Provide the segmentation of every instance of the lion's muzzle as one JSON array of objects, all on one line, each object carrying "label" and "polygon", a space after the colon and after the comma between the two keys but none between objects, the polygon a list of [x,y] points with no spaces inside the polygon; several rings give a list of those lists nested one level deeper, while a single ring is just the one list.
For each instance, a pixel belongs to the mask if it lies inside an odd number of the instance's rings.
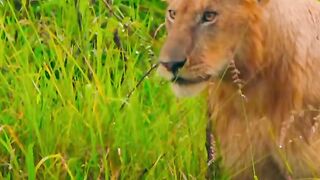
[{"label": "lion's muzzle", "polygon": [[167,69],[165,70],[167,70],[175,75],[178,73],[179,69],[183,68],[184,64],[185,66],[186,60],[181,60],[179,61],[168,61],[170,62],[160,61],[160,63],[161,65]]}]

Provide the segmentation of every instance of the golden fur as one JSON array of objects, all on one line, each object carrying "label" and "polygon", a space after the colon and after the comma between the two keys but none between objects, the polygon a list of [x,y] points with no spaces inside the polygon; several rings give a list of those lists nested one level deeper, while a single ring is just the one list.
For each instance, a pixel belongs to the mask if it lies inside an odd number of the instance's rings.
[{"label": "golden fur", "polygon": [[[208,102],[209,112],[212,119],[224,166],[228,169],[234,178],[241,179],[252,178],[254,173],[261,179],[306,178],[320,178],[320,132],[319,128],[320,118],[319,114],[320,102],[320,3],[315,0],[259,0],[206,0],[169,0],[169,8],[176,11],[174,22],[167,22],[168,37],[161,51],[160,61],[168,62],[179,59],[186,58],[187,62],[179,72],[178,76],[188,79],[204,79],[198,83],[186,84],[172,83],[175,93],[179,96],[185,96],[197,94],[206,88],[208,92]],[[216,24],[205,26],[195,22],[200,13],[208,10],[216,10],[218,14]],[[160,65],[158,73],[169,79],[173,78],[173,74]],[[233,59],[236,67],[229,67]],[[210,81],[204,78],[210,76]]]}]

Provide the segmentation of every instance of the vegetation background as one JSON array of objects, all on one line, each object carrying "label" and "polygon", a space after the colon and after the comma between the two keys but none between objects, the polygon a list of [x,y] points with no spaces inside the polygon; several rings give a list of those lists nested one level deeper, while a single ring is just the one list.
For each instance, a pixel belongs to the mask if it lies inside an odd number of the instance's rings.
[{"label": "vegetation background", "polygon": [[97,0],[0,0],[0,179],[204,179],[206,172],[205,130],[206,122],[205,101],[200,97],[189,99],[176,99],[167,84],[153,72],[146,77],[128,99],[128,94],[134,89],[145,74],[156,63],[158,53],[165,36],[165,29],[159,28],[164,21],[165,3],[159,0],[115,0],[111,1]]}]

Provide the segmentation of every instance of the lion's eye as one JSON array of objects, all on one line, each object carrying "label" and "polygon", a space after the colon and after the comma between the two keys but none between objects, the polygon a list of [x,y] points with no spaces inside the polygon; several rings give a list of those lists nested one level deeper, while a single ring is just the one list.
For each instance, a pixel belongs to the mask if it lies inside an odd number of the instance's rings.
[{"label": "lion's eye", "polygon": [[205,23],[214,23],[216,21],[218,13],[214,11],[206,11],[208,12],[204,12],[202,19],[202,22]]},{"label": "lion's eye", "polygon": [[176,12],[175,10],[170,10],[172,9],[168,10],[169,21],[170,20],[172,22],[175,20]]}]

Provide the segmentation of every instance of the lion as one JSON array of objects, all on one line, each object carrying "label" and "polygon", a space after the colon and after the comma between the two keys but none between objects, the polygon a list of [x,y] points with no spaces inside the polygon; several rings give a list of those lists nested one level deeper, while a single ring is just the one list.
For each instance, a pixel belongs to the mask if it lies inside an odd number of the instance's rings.
[{"label": "lion", "polygon": [[[222,159],[221,163],[232,179],[281,179],[320,178],[320,132],[319,128],[320,118],[319,112],[320,106],[320,3],[315,0],[167,0],[168,6],[166,17],[166,26],[168,34],[160,53],[158,73],[171,82],[174,93],[180,97],[192,96],[202,94],[207,97],[208,102],[209,128],[213,131],[219,154]],[[213,156],[208,153],[209,158]]]}]

